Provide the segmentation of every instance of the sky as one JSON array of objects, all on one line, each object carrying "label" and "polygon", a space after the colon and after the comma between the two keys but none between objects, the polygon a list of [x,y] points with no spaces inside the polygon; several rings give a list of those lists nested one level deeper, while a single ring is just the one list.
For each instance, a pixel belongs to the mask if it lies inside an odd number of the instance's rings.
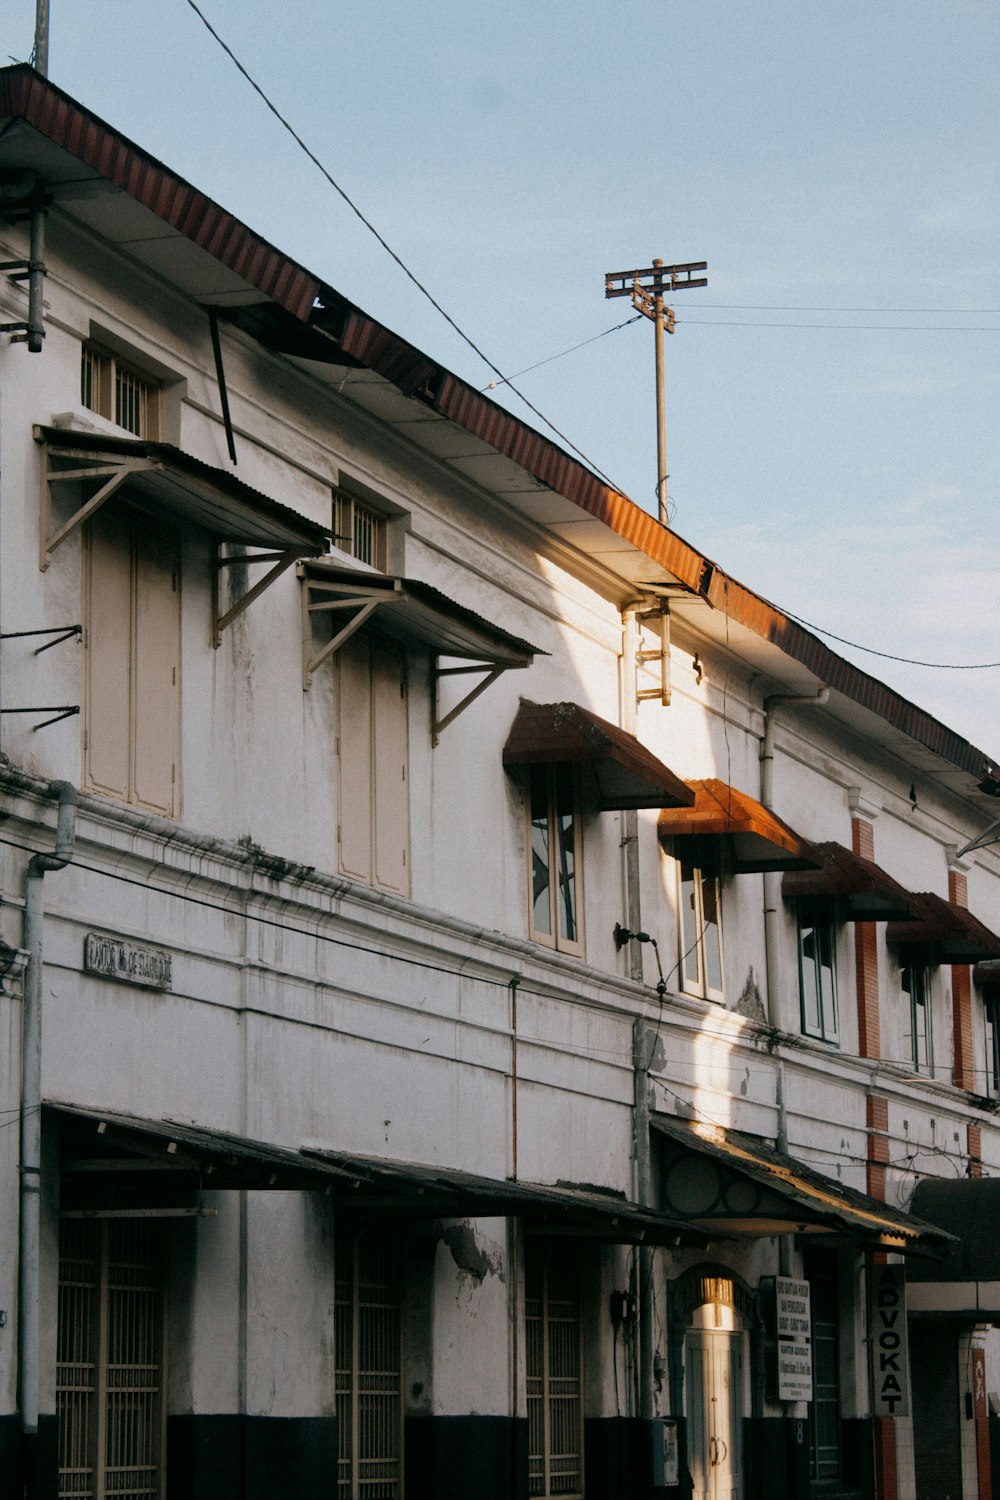
[{"label": "sky", "polygon": [[[627,299],[605,301],[604,273],[664,262],[708,261],[708,287],[676,293],[677,330],[666,348],[669,493],[675,530],[744,583],[816,627],[888,654],[955,666],[1000,661],[998,521],[1000,354],[1000,8],[995,0],[652,0],[599,5],[593,0],[283,0],[197,0],[202,11],[328,170],[420,281],[498,368],[515,377],[519,389],[615,485],[655,512],[656,464],[653,329],[644,319],[552,360],[633,315]],[[480,388],[497,378],[404,275],[263,104],[185,0],[51,0],[49,77],[389,327]],[[905,666],[825,638],[837,649],[1000,760],[1000,671]],[[22,61],[32,53],[35,0],[0,0],[6,55]],[[494,397],[548,432],[507,387]]]}]

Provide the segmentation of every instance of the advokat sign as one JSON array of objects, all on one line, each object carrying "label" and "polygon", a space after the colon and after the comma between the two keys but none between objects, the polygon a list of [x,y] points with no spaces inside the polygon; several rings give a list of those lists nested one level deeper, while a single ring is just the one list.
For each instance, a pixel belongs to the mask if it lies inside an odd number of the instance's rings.
[{"label": "advokat sign", "polygon": [[905,1267],[900,1264],[874,1264],[869,1267],[868,1287],[869,1333],[872,1368],[873,1414],[877,1416],[907,1416],[909,1379],[905,1287]]}]

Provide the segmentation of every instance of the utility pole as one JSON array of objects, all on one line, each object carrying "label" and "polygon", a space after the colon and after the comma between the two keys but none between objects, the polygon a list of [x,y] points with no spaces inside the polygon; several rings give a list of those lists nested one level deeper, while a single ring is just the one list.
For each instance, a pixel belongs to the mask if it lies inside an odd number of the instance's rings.
[{"label": "utility pole", "polygon": [[35,35],[33,55],[33,64],[37,72],[47,77],[48,71],[49,4],[49,0],[36,0],[36,14]]},{"label": "utility pole", "polygon": [[657,409],[657,481],[658,519],[664,527],[668,524],[664,358],[663,329],[672,334],[676,330],[674,309],[664,305],[664,292],[707,286],[707,277],[693,277],[692,272],[707,270],[707,262],[688,263],[666,266],[656,258],[650,268],[605,274],[606,298],[631,296],[634,308],[654,323]]}]

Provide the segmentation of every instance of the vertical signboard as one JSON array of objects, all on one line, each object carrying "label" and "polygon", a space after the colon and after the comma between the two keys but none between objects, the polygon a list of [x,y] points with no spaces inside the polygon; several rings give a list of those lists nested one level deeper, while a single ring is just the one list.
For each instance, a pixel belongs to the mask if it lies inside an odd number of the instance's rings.
[{"label": "vertical signboard", "polygon": [[874,1264],[869,1267],[868,1291],[869,1333],[872,1367],[873,1412],[875,1416],[908,1416],[909,1377],[905,1291],[905,1267],[901,1264]]},{"label": "vertical signboard", "polygon": [[782,1401],[811,1401],[813,1395],[810,1287],[808,1282],[782,1277],[775,1277],[776,1334],[777,1338],[777,1398]]}]

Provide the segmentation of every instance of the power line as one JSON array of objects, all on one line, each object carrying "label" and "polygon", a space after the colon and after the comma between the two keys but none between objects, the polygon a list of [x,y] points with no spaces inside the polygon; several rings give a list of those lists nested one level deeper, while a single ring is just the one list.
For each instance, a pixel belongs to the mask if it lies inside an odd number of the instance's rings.
[{"label": "power line", "polygon": [[1000,327],[964,325],[928,325],[896,324],[891,325],[828,323],[780,322],[775,321],[761,322],[749,320],[709,320],[677,317],[676,324],[698,324],[702,326],[797,329],[820,331],[849,331],[936,332],[943,331],[965,333],[1000,333]]},{"label": "power line", "polygon": [[635,316],[624,321],[562,351],[539,361],[531,366],[521,370],[507,380],[495,381],[482,388],[483,392],[495,389],[502,384],[509,384],[509,379],[516,379],[541,367],[564,357],[619,330],[623,329],[640,320],[643,314],[636,314]]},{"label": "power line", "polygon": [[608,485],[620,493],[625,493],[602,470],[525,396],[444,308],[365,215],[252,76],[204,14],[195,0],[185,1],[273,115],[360,221],[418,290],[467,345],[510,390],[563,442]]},{"label": "power line", "polygon": [[873,307],[834,307],[794,305],[714,304],[700,302],[703,308],[722,310],[843,313],[857,314],[940,315],[954,314],[959,315],[1000,315],[1000,308],[895,308]]},{"label": "power line", "polygon": [[797,623],[807,628],[857,650],[896,662],[935,669],[950,670],[983,670],[1000,668],[1000,661],[962,664],[929,661],[909,658],[872,648],[840,636],[833,632],[806,620],[787,609],[782,609],[782,613]]}]

